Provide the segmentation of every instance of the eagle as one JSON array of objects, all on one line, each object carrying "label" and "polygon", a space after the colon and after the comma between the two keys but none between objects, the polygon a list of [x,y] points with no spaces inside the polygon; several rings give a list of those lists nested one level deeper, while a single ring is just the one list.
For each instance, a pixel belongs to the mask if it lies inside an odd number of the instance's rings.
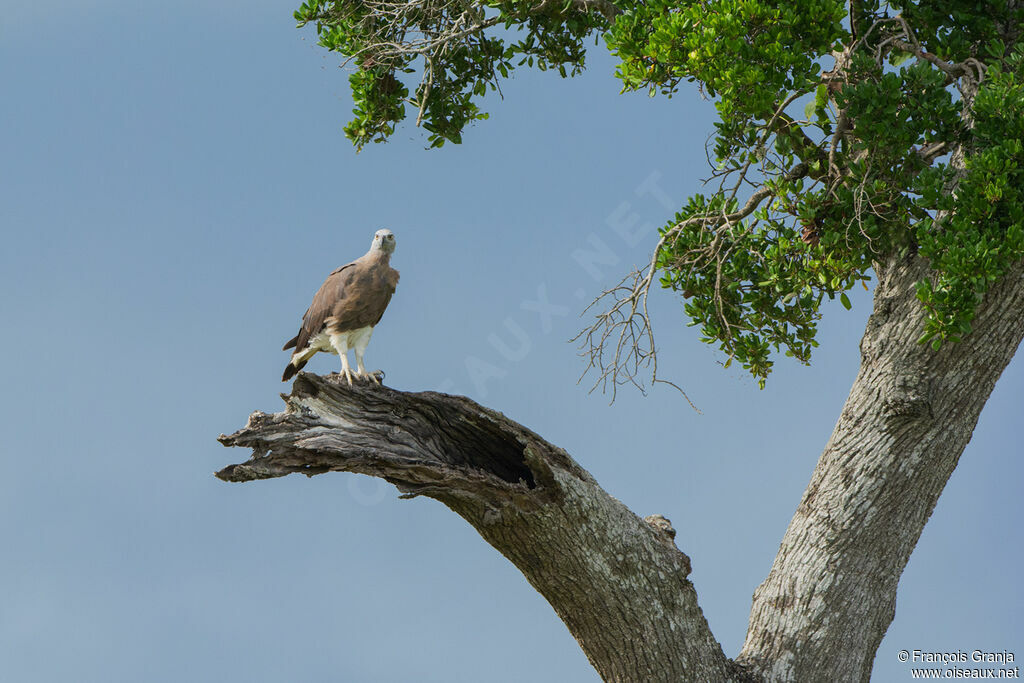
[{"label": "eagle", "polygon": [[356,378],[367,378],[378,383],[375,375],[366,371],[363,358],[374,328],[380,321],[395,291],[399,278],[399,272],[390,267],[390,258],[396,247],[395,237],[390,230],[383,229],[376,231],[369,251],[360,258],[333,271],[318,290],[305,314],[298,334],[284,345],[283,350],[295,349],[283,374],[282,381],[287,381],[299,371],[313,355],[320,351],[340,355],[341,371],[351,386],[353,377],[346,354],[350,348],[354,350],[356,362]]}]

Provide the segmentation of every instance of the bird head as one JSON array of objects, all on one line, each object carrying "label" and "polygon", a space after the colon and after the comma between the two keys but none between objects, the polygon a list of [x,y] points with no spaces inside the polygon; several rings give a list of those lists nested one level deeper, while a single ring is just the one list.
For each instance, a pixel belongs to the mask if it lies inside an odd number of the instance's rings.
[{"label": "bird head", "polygon": [[385,229],[381,229],[376,232],[371,246],[371,250],[378,251],[382,251],[389,254],[394,251],[396,244],[394,235],[391,230]]}]

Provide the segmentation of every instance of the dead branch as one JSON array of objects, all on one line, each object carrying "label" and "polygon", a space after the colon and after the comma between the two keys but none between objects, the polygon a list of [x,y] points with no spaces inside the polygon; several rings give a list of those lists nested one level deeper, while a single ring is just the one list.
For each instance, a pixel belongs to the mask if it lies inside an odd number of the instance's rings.
[{"label": "dead branch", "polygon": [[407,495],[429,495],[440,487],[446,496],[490,502],[515,502],[552,493],[550,468],[553,464],[576,476],[588,476],[568,456],[525,428],[466,398],[432,392],[410,394],[371,384],[348,385],[336,375],[322,376],[300,372],[290,395],[283,395],[287,411],[270,415],[254,411],[244,429],[218,439],[224,445],[252,448],[253,454],[249,461],[224,468],[215,475],[224,481],[241,482],[300,473],[310,476],[331,471],[354,472],[384,478]]},{"label": "dead branch", "polygon": [[605,681],[740,680],[738,668],[724,656],[699,608],[695,591],[688,579],[691,560],[674,545],[672,525],[664,518],[652,517],[646,522],[604,491],[569,455],[516,422],[463,397],[432,392],[408,393],[369,383],[350,386],[341,377],[298,373],[282,414],[253,413],[244,429],[218,439],[225,445],[253,449],[249,461],[227,467],[215,475],[226,481],[243,482],[300,473],[310,476],[335,471],[363,473],[388,480],[408,497],[420,495],[439,500],[470,523],[484,539],[515,564],[558,613]]},{"label": "dead branch", "polygon": [[[774,196],[772,188],[763,184],[747,200],[741,208],[731,213],[715,212],[696,215],[674,225],[665,231],[655,247],[646,266],[633,270],[613,287],[601,293],[584,311],[583,316],[596,308],[599,312],[593,314],[594,321],[570,340],[579,344],[580,354],[588,361],[579,381],[593,371],[597,376],[591,391],[601,387],[603,391],[611,390],[613,402],[619,386],[630,384],[644,391],[642,375],[650,367],[650,382],[668,384],[679,390],[693,409],[700,412],[684,391],[675,384],[658,377],[655,339],[648,309],[648,299],[658,268],[658,260],[662,250],[676,239],[684,229],[696,225],[716,233],[716,238],[708,249],[693,255],[693,261],[677,266],[695,268],[707,263],[713,263],[726,256],[721,249],[721,237],[741,221],[749,216],[765,201]],[[807,175],[810,166],[802,161],[785,174],[784,181],[789,182]],[[722,323],[727,325],[724,314],[719,312]]]}]

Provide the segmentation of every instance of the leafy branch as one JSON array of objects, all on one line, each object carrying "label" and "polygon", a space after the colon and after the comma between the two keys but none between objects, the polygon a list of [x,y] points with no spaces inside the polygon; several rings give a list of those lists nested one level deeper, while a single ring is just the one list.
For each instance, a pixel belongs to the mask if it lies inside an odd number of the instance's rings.
[{"label": "leafy branch", "polygon": [[473,121],[488,118],[477,103],[489,91],[500,93],[500,81],[522,64],[558,70],[562,77],[578,73],[584,67],[584,37],[606,27],[619,10],[609,0],[487,0],[307,0],[294,15],[300,26],[314,23],[321,46],[344,55],[342,66],[355,67],[349,79],[355,104],[353,120],[345,127],[345,133],[360,150],[366,143],[386,141],[411,109],[416,112],[416,125],[428,130],[430,147],[440,147],[446,142],[460,143],[463,129]]}]

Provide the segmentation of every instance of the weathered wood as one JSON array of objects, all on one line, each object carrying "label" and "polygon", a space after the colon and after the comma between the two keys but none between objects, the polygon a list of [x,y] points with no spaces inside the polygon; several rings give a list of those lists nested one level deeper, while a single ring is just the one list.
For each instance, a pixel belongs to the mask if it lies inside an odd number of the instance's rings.
[{"label": "weathered wood", "polygon": [[690,581],[690,559],[675,547],[670,523],[658,515],[645,522],[598,486],[594,479],[566,453],[520,425],[465,398],[430,392],[406,393],[366,383],[349,386],[343,379],[300,373],[286,399],[287,411],[275,414],[253,413],[246,427],[219,440],[225,445],[252,448],[252,459],[216,473],[222,480],[243,482],[300,472],[310,476],[330,471],[356,472],[381,477],[409,496],[422,495],[439,500],[463,517],[493,546],[515,564],[562,618],[604,681],[743,681],[738,668],[728,660],[711,634]]},{"label": "weathered wood", "polygon": [[533,471],[525,462],[524,450],[530,443],[544,443],[534,433],[462,397],[430,392],[418,394],[404,393],[366,382],[358,382],[350,386],[340,375],[319,376],[300,372],[290,395],[281,395],[287,405],[287,412],[270,415],[258,411],[252,414],[245,429],[219,439],[224,445],[253,448],[253,456],[248,462],[223,469],[216,475],[227,482],[278,477],[298,471],[310,475],[331,471],[357,472],[386,478],[407,493],[421,492],[424,487],[443,485],[454,492],[484,496],[524,494],[537,486]]}]

